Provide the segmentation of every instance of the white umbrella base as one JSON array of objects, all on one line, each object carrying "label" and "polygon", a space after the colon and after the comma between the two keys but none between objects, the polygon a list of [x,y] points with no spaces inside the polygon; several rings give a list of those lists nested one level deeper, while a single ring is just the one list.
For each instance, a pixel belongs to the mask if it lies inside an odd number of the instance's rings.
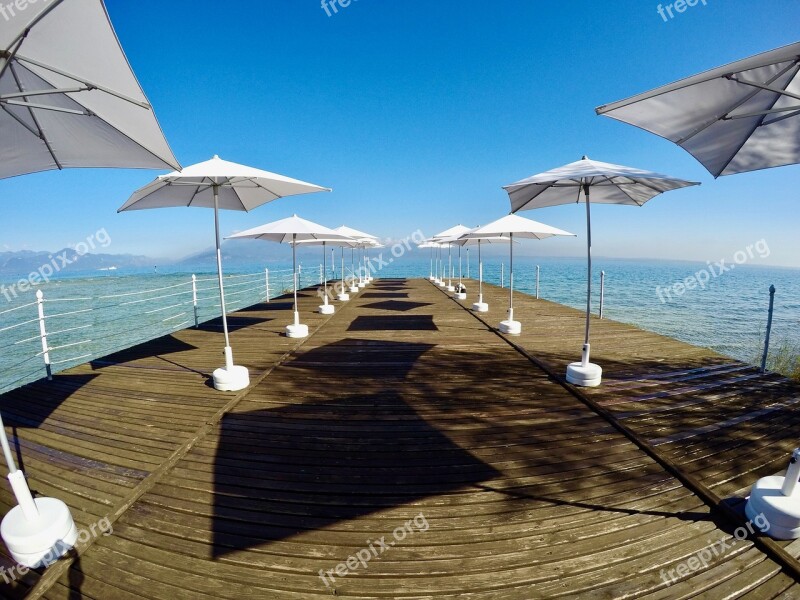
[{"label": "white umbrella base", "polygon": [[358,288],[362,289],[366,287],[367,286],[367,282],[361,282],[358,284]]},{"label": "white umbrella base", "polygon": [[488,303],[481,302],[473,303],[472,310],[476,312],[484,313],[489,311],[489,307]]},{"label": "white umbrella base", "polygon": [[453,293],[451,292],[455,292],[455,286],[451,285],[448,285],[446,288],[447,291]]},{"label": "white umbrella base", "polygon": [[783,540],[791,540],[800,538],[800,492],[789,496],[784,495],[782,491],[785,481],[784,476],[770,476],[757,481],[752,489],[750,497],[746,506],[746,513],[751,522],[756,523],[764,518],[768,524],[768,529],[764,532],[774,539]]},{"label": "white umbrella base", "polygon": [[249,386],[250,382],[249,373],[246,367],[240,366],[233,366],[229,368],[222,368],[216,369],[213,373],[213,383],[216,390],[227,392],[239,391]]},{"label": "white umbrella base", "polygon": [[309,329],[307,325],[303,324],[293,324],[287,326],[285,330],[287,337],[295,339],[299,339],[307,337],[309,334]]},{"label": "white umbrella base", "polygon": [[360,290],[360,288],[356,285],[354,285],[349,288],[349,293],[352,294],[357,294]]},{"label": "white umbrella base", "polygon": [[342,293],[337,296],[337,301],[344,302],[346,302],[350,300],[350,295],[347,293]]},{"label": "white umbrella base", "polygon": [[10,553],[16,562],[27,567],[35,567],[49,563],[68,552],[74,545],[78,537],[78,532],[67,505],[60,500],[53,498],[38,498],[34,500],[39,516],[28,521],[19,505],[12,508],[3,519],[0,528],[0,533]]},{"label": "white umbrella base", "polygon": [[335,313],[335,306],[330,304],[323,304],[318,307],[318,312],[323,315],[331,315]]},{"label": "white umbrella base", "polygon": [[581,362],[576,362],[568,365],[566,378],[567,382],[573,385],[584,387],[596,387],[600,385],[602,381],[602,368],[596,364],[590,363],[585,365]]},{"label": "white umbrella base", "polygon": [[443,280],[439,280],[436,282],[437,286],[441,287],[445,287],[446,286],[446,282],[442,281]]},{"label": "white umbrella base", "polygon": [[512,335],[520,335],[522,330],[522,326],[519,321],[511,320],[506,320],[501,322],[498,328],[500,332],[505,334]]},{"label": "white umbrella base", "polygon": [[436,279],[435,277],[431,276],[429,276],[428,280],[431,281],[435,281]]},{"label": "white umbrella base", "polygon": [[454,295],[454,299],[461,301],[466,300],[468,295],[464,292],[460,292],[462,293],[455,293]]}]

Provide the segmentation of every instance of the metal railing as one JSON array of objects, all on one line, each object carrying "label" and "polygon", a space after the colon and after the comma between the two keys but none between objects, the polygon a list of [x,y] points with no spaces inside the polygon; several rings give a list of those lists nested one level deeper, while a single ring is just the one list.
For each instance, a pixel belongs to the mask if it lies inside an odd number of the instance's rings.
[{"label": "metal railing", "polygon": [[[217,277],[187,275],[185,281],[151,289],[130,291],[114,294],[89,295],[78,297],[56,297],[56,293],[37,290],[32,301],[0,311],[0,374],[0,394],[21,386],[85,362],[115,353],[147,341],[190,327],[196,327],[221,315]],[[228,313],[280,296],[293,288],[292,269],[274,270],[266,269],[256,273],[226,275],[223,280]],[[317,270],[298,266],[299,288],[318,284]]]}]

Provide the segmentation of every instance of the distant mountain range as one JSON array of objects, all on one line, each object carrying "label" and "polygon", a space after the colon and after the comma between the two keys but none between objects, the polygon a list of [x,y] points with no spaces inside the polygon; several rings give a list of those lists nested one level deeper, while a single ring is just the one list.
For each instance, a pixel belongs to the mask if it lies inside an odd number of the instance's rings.
[{"label": "distant mountain range", "polygon": [[[121,254],[90,253],[79,256],[73,249],[63,249],[56,252],[42,251],[8,251],[0,252],[0,276],[11,277],[25,277],[44,268],[49,277],[65,274],[84,273],[99,271],[125,271],[146,269],[152,270],[154,266],[183,269],[198,268],[214,270],[217,252],[212,248],[178,260],[172,260],[139,255]],[[247,240],[230,240],[222,243],[224,264],[232,267],[257,264],[264,265],[278,261],[285,263],[291,259],[291,249],[285,245]],[[304,262],[322,260],[322,247],[314,246],[298,249],[298,260]],[[52,268],[53,275],[48,275]]]},{"label": "distant mountain range", "polygon": [[66,248],[56,252],[40,251],[8,251],[0,252],[0,275],[8,275],[25,277],[31,273],[41,271],[54,274],[134,268],[140,268],[154,265],[153,259],[149,257],[125,254],[118,255],[97,253],[77,254],[75,250]]}]

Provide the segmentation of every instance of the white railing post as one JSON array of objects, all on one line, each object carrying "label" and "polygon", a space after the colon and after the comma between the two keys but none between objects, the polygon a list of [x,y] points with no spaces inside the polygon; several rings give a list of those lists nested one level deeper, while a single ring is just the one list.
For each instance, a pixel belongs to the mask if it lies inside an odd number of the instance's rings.
[{"label": "white railing post", "polygon": [[192,296],[193,308],[194,316],[195,328],[199,328],[198,308],[197,285],[197,278],[194,273],[192,276]]},{"label": "white railing post", "polygon": [[605,281],[605,271],[601,271],[600,295],[600,299],[599,318],[603,320],[604,308],[604,303]]},{"label": "white railing post", "polygon": [[541,266],[537,265],[536,270],[536,300],[540,299],[540,267]]},{"label": "white railing post", "polygon": [[268,267],[265,271],[266,293],[266,303],[270,303],[270,285],[269,270]]},{"label": "white railing post", "polygon": [[501,262],[501,288],[504,288],[504,263]]},{"label": "white railing post", "polygon": [[43,358],[45,365],[48,380],[52,380],[52,370],[46,331],[44,308],[44,294],[40,288],[36,293],[39,324]]}]

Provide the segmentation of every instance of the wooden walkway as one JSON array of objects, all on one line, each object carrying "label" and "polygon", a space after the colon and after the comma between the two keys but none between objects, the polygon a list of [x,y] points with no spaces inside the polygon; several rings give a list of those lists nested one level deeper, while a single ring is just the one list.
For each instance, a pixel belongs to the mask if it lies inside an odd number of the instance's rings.
[{"label": "wooden walkway", "polygon": [[[606,368],[606,385],[584,395],[554,378],[580,348],[580,314],[568,308],[520,296],[516,311],[525,328],[522,336],[509,341],[492,331],[505,309],[504,291],[486,286],[492,310],[483,322],[425,280],[379,280],[329,318],[311,312],[319,302],[312,292],[303,293],[300,307],[313,336],[300,342],[280,336],[291,306],[283,301],[251,307],[232,316],[234,357],[251,369],[252,386],[239,394],[220,394],[207,385],[207,376],[222,358],[218,323],[177,333],[0,397],[0,405],[34,490],[66,500],[83,528],[109,515],[114,535],[101,535],[78,547],[78,555],[9,584],[0,577],[0,593],[9,598],[89,599],[320,598],[406,598],[521,599],[560,597],[615,598],[800,598],[791,567],[794,544],[771,547],[731,538],[736,525],[713,508],[715,497],[732,498],[759,476],[781,470],[792,443],[794,387],[776,376],[762,376],[713,353],[609,321],[598,322],[594,357]],[[712,547],[725,549],[695,569],[693,558]],[[5,513],[13,500],[2,485],[0,507]]]}]

